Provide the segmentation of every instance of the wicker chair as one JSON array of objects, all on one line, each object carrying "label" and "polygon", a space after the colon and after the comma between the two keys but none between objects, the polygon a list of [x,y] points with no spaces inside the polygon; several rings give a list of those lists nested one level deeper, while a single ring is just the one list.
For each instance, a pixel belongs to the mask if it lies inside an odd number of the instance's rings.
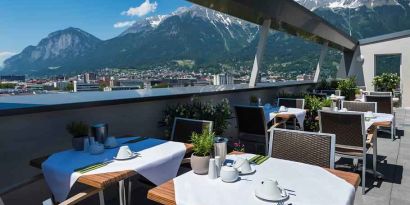
[{"label": "wicker chair", "polygon": [[238,138],[241,143],[245,145],[245,150],[250,153],[261,154],[266,155],[268,152],[268,146],[269,138],[267,125],[267,121],[265,117],[265,113],[263,107],[251,106],[234,106],[235,110],[238,130]]},{"label": "wicker chair", "polygon": [[197,120],[184,118],[180,118],[176,117],[174,121],[171,137],[171,141],[174,141],[186,143],[190,143],[190,139],[193,132],[198,133],[202,133],[205,129],[209,129],[209,131],[212,131],[213,123],[212,121],[201,120]]},{"label": "wicker chair", "polygon": [[377,104],[378,109],[377,109],[379,113],[383,113],[392,114],[393,112],[393,107],[392,96],[378,96],[366,95],[365,97],[365,101],[368,102],[376,102]]},{"label": "wicker chair", "polygon": [[376,113],[377,113],[377,103],[375,102],[367,102],[349,101],[342,101],[342,108],[346,108],[349,111],[365,112],[369,112],[370,111]]},{"label": "wicker chair", "polygon": [[294,108],[304,109],[305,105],[305,101],[304,99],[300,99],[284,98],[278,98],[277,103],[278,106],[282,106]]},{"label": "wicker chair", "polygon": [[[380,113],[394,114],[393,111],[393,103],[392,96],[382,96],[380,95],[376,96],[370,95],[366,95],[365,97],[365,101],[368,102],[377,102],[377,107],[379,108],[376,110]],[[390,128],[391,139],[394,140],[395,136],[395,125],[394,121],[391,123],[380,127]]]},{"label": "wicker chair", "polygon": [[[278,98],[277,106],[283,106],[287,107],[294,108],[304,109],[305,105],[305,101],[304,99],[300,99],[284,98]],[[297,119],[294,117],[287,120],[292,120],[294,129],[298,128],[297,127]],[[300,126],[301,129],[304,126]]]},{"label": "wicker chair", "polygon": [[365,192],[365,185],[366,163],[366,155],[370,147],[373,147],[373,168],[374,174],[376,177],[377,150],[377,134],[376,129],[372,128],[369,135],[365,129],[364,114],[362,113],[354,113],[347,112],[343,113],[337,112],[333,112],[319,111],[320,131],[322,133],[331,133],[336,135],[336,155],[341,157],[352,158],[355,162],[360,159],[363,161],[362,176],[362,194],[366,193]]},{"label": "wicker chair", "polygon": [[320,93],[327,94],[325,95],[329,96],[333,94],[337,96],[340,96],[341,95],[341,91],[339,90],[320,90]]},{"label": "wicker chair", "polygon": [[270,137],[269,156],[276,158],[310,164],[326,168],[334,168],[335,152],[335,142],[336,138],[334,134],[325,134],[290,130],[278,129],[275,128],[270,131]]},{"label": "wicker chair", "polygon": [[369,91],[369,95],[374,96],[393,96],[392,93],[393,92],[375,92],[371,91],[370,93]]}]

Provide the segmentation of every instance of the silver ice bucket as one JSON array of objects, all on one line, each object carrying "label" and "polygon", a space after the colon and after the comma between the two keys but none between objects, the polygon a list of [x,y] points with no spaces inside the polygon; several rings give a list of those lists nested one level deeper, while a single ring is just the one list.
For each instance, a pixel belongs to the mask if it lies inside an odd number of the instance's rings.
[{"label": "silver ice bucket", "polygon": [[104,123],[100,123],[102,124],[97,124],[92,126],[91,129],[91,135],[96,139],[94,140],[100,143],[104,144],[105,140],[108,136],[108,125]]},{"label": "silver ice bucket", "polygon": [[223,137],[215,137],[214,140],[214,156],[219,156],[221,159],[222,164],[225,161],[227,153],[227,145],[228,139]]}]

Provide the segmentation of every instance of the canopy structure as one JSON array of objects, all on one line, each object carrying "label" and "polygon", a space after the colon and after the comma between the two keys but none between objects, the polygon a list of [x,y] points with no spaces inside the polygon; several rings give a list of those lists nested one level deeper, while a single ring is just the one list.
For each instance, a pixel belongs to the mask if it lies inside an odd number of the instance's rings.
[{"label": "canopy structure", "polygon": [[[348,67],[351,63],[353,54],[358,44],[358,41],[329,23],[325,20],[296,2],[292,0],[187,0],[193,3],[251,22],[256,24],[261,25],[259,42],[253,65],[249,86],[254,87],[256,84],[267,38],[269,29],[281,31],[304,39],[310,41],[318,43],[323,45],[318,64],[317,64],[314,81],[318,82],[320,70],[327,52],[328,47],[334,48],[343,52],[343,57],[341,65]],[[347,68],[342,67],[344,73],[348,72]]]},{"label": "canopy structure", "polygon": [[328,46],[343,51],[353,51],[358,43],[358,41],[329,23],[309,10],[292,0],[187,0],[193,3],[248,21],[257,24],[262,25],[265,20],[270,19],[271,23],[270,28],[288,33],[289,34],[322,44],[328,41]]}]

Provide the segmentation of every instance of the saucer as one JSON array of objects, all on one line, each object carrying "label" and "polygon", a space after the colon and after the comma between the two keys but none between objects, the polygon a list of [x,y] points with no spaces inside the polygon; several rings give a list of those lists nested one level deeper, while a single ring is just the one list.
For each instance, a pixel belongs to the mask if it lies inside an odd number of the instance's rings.
[{"label": "saucer", "polygon": [[280,198],[274,198],[270,196],[257,195],[259,194],[255,191],[254,193],[257,198],[265,201],[275,202],[279,202],[287,200],[289,198],[289,194],[283,189],[282,190],[282,194]]},{"label": "saucer", "polygon": [[118,158],[115,156],[112,158],[115,160],[123,161],[124,160],[129,160],[137,157],[141,155],[140,154],[136,152],[132,152],[134,153],[130,156],[126,158]]},{"label": "saucer", "polygon": [[112,149],[120,147],[120,145],[116,145],[114,146],[104,146],[106,150],[107,149]]},{"label": "saucer", "polygon": [[249,172],[245,173],[240,171],[239,174],[240,175],[245,175],[254,174],[252,173],[256,172],[256,168],[252,166],[251,165],[251,170]]}]

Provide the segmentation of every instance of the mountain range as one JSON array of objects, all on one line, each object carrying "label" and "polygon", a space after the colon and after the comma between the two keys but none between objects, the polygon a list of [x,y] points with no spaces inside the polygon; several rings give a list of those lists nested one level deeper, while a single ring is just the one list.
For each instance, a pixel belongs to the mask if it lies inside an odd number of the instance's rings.
[{"label": "mountain range", "polygon": [[[108,40],[101,40],[81,29],[72,27],[51,33],[35,46],[28,46],[22,52],[6,59],[2,73],[13,74],[44,75],[69,74],[109,67],[114,68],[131,68],[140,69],[151,68],[161,65],[181,68],[176,62],[180,60],[189,60],[196,63],[193,69],[217,70],[236,70],[242,67],[250,69],[255,53],[259,30],[258,26],[224,14],[198,6],[194,6],[187,8],[181,8],[167,15],[154,16],[139,20],[118,36]],[[296,0],[296,1],[354,37],[359,39],[403,30],[410,29],[410,0]],[[293,76],[301,73],[312,72],[320,53],[320,45],[314,44],[281,32],[271,31],[264,60],[264,69],[280,72],[285,69]],[[327,70],[323,75],[334,75],[336,66],[340,59],[340,52],[331,49],[324,65]]]}]

